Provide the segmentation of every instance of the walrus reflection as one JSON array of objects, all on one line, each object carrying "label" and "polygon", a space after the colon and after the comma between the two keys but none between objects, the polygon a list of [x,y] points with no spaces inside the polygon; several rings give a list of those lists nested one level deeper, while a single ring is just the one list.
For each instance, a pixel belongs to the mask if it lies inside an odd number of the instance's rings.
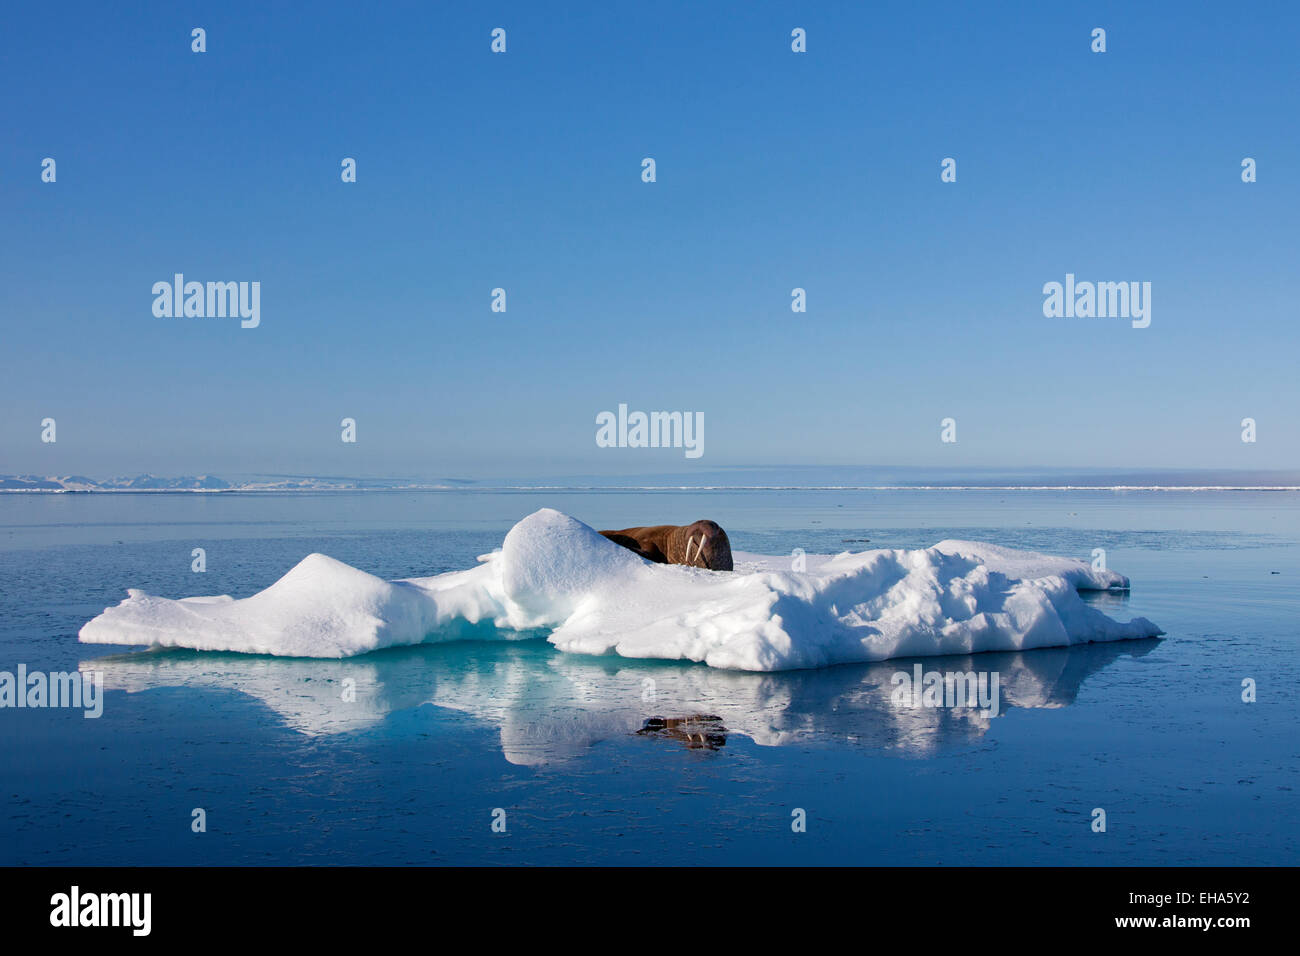
[{"label": "walrus reflection", "polygon": [[697,714],[682,718],[671,718],[655,717],[647,718],[643,727],[635,733],[639,735],[654,735],[679,741],[690,749],[701,749],[716,750],[725,746],[727,729],[717,715]]},{"label": "walrus reflection", "polygon": [[600,531],[608,539],[656,563],[678,564],[720,571],[733,571],[733,561],[729,540],[726,533],[715,521],[700,520],[684,526],[664,525]]}]

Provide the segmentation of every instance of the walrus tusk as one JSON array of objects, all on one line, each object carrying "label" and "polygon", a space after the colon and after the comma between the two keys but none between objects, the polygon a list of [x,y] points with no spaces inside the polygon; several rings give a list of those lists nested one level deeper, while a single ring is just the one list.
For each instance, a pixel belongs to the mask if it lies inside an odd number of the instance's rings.
[{"label": "walrus tusk", "polygon": [[693,535],[688,538],[688,544],[685,556],[685,563],[689,566],[691,562],[691,550],[693,545],[694,539]]}]

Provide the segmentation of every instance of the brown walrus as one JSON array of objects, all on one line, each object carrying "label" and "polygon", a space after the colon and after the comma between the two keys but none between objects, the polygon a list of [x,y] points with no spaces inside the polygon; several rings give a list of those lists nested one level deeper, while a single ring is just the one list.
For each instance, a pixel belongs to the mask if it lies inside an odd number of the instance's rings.
[{"label": "brown walrus", "polygon": [[653,562],[693,566],[718,571],[733,571],[733,561],[729,540],[726,533],[717,523],[710,520],[701,520],[685,526],[666,525],[630,528],[614,531],[599,531],[601,535]]}]

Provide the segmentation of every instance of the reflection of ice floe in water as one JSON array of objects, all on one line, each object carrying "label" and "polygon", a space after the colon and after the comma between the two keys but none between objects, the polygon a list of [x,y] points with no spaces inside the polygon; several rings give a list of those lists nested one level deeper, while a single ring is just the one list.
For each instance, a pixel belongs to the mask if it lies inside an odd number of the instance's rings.
[{"label": "reflection of ice floe in water", "polygon": [[1143,617],[1122,624],[1081,600],[1079,589],[1128,588],[1126,577],[1073,560],[966,541],[945,541],[921,551],[879,550],[807,558],[806,566],[794,571],[789,558],[737,554],[734,574],[648,563],[569,516],[544,508],[514,525],[501,546],[475,569],[391,583],[323,555],[310,555],[269,588],[239,601],[226,596],[173,600],[130,590],[127,599],[85,624],[79,635],[84,643],[152,645],[297,657],[341,658],[391,647],[477,638],[516,638],[543,635],[562,651],[643,659],[692,660],[727,670],[776,671],[906,657],[1009,651],[1148,637],[1162,632]]},{"label": "reflection of ice floe in water", "polygon": [[[163,687],[234,690],[261,701],[293,729],[312,736],[355,732],[378,726],[389,716],[431,705],[460,712],[498,728],[503,755],[514,764],[539,765],[579,756],[601,741],[638,734],[694,748],[693,735],[704,735],[704,749],[718,749],[729,735],[740,735],[764,746],[833,744],[917,754],[978,742],[994,721],[976,708],[898,707],[891,698],[894,673],[912,671],[912,661],[896,661],[774,674],[762,674],[553,654],[541,641],[453,648],[419,647],[342,660],[287,659],[154,650],[83,661],[80,669],[104,672],[106,689],[133,692]],[[998,673],[1001,709],[1062,707],[1072,703],[1084,680],[1120,656],[1147,654],[1153,641],[925,659],[926,671]]]}]

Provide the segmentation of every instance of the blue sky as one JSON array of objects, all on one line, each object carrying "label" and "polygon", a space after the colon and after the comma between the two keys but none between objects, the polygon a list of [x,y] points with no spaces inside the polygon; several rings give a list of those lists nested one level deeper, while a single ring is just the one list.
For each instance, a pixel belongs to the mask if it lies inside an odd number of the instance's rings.
[{"label": "blue sky", "polygon": [[[0,137],[0,342],[0,473],[301,473],[422,476],[680,472],[738,465],[849,465],[1292,468],[1300,464],[1297,298],[1299,13],[1287,5],[1084,4],[654,4],[272,4],[24,5],[6,11],[0,46],[5,136]],[[153,317],[151,286],[178,271],[190,279],[260,281],[262,323]],[[1044,318],[1042,286],[1070,272],[1085,280],[1152,282],[1152,326],[1134,330],[1125,319]],[[703,412],[706,451],[597,448],[595,415],[618,406]],[[808,313],[790,312],[791,288],[807,289]],[[341,158],[357,159],[358,182],[340,182]],[[341,418],[357,419],[358,442],[340,442]],[[208,52],[191,53],[190,29],[206,28]],[[492,28],[507,29],[507,53],[489,52]],[[807,29],[808,53],[790,52],[792,28]],[[957,183],[940,183],[942,158],[957,159]],[[1090,52],[1092,28],[1107,29],[1107,53]],[[942,418],[957,419],[957,443],[940,442]],[[1258,183],[1241,182],[1240,161],[1257,159]],[[57,159],[57,183],[41,183],[40,161]],[[506,288],[508,312],[490,311],[492,288]],[[39,441],[44,417],[57,420],[58,442]],[[1240,421],[1258,421],[1258,442],[1242,443]],[[645,156],[657,160],[657,183],[640,181]]]}]

